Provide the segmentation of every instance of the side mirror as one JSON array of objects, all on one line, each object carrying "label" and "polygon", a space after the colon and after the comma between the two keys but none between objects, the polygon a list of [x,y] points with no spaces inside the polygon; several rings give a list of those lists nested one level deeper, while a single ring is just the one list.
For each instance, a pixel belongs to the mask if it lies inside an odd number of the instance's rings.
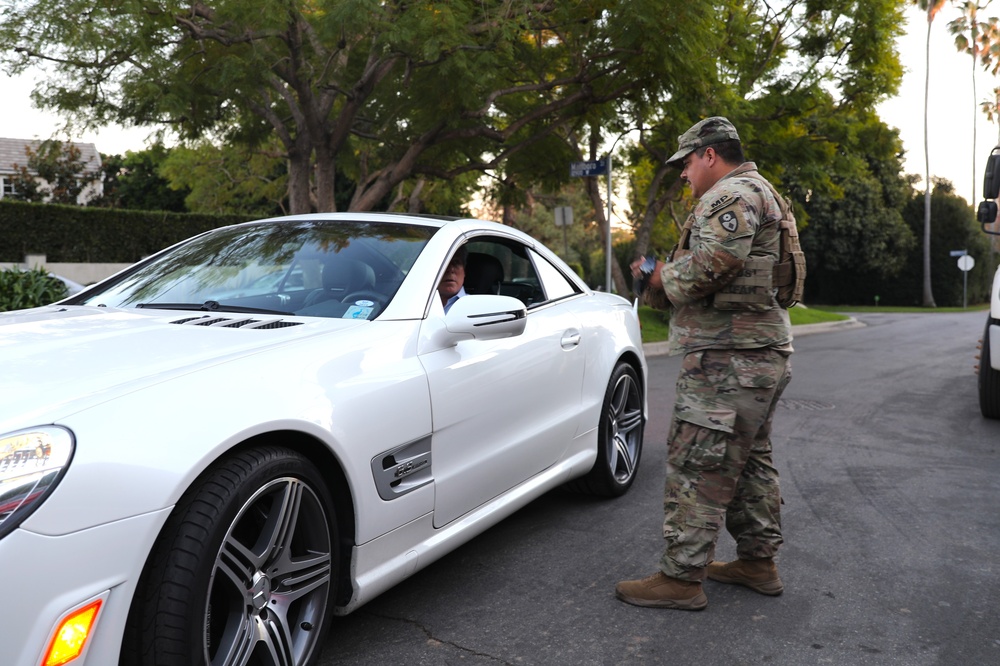
[{"label": "side mirror", "polygon": [[513,337],[522,334],[526,325],[526,309],[524,303],[514,297],[494,295],[469,295],[461,298],[452,305],[445,317],[443,335],[452,343],[470,339],[489,340]]},{"label": "side mirror", "polygon": [[985,171],[983,190],[983,198],[989,200],[996,200],[1000,194],[1000,145],[993,149],[993,150],[988,158]]},{"label": "side mirror", "polygon": [[985,200],[980,202],[977,211],[977,220],[980,224],[985,225],[991,224],[996,221],[998,212],[998,206],[996,202],[992,200]]}]

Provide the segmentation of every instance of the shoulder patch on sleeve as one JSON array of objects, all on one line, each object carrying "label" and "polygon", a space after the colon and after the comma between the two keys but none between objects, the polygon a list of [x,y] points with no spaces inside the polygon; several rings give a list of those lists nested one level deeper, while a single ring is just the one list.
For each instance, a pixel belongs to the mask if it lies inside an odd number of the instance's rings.
[{"label": "shoulder patch on sleeve", "polygon": [[729,193],[725,193],[709,204],[706,217],[711,217],[719,210],[733,203],[733,202],[739,198]]},{"label": "shoulder patch on sleeve", "polygon": [[747,220],[745,211],[739,203],[739,197],[728,196],[725,202],[720,201],[718,206],[713,203],[707,215],[709,225],[718,239],[724,241],[732,238],[744,236],[754,232]]}]

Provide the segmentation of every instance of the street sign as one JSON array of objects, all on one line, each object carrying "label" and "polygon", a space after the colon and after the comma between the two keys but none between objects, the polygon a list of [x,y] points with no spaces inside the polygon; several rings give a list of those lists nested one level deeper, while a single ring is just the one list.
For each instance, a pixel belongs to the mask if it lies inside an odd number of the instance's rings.
[{"label": "street sign", "polygon": [[956,257],[956,253],[960,253],[958,260],[958,267],[963,273],[963,308],[967,307],[967,284],[968,272],[975,266],[975,261],[973,257],[967,254],[967,251],[964,250],[960,251],[952,251],[951,255]]},{"label": "street sign", "polygon": [[967,250],[954,250],[949,252],[950,256],[954,257],[958,257],[962,256],[967,255]]},{"label": "street sign", "polygon": [[571,162],[570,167],[570,177],[598,176],[607,174],[607,160],[601,160],[594,161]]},{"label": "street sign", "polygon": [[555,219],[555,226],[559,227],[568,226],[573,224],[573,211],[572,207],[566,206],[561,206],[554,209]]},{"label": "street sign", "polygon": [[[612,207],[612,160],[610,152],[601,160],[582,162],[571,162],[570,167],[570,177],[581,177],[607,175],[607,215],[603,231],[605,238],[605,283],[602,289],[610,293],[615,292],[611,283],[612,277],[612,233],[611,229]],[[565,234],[565,225],[563,229]]]}]

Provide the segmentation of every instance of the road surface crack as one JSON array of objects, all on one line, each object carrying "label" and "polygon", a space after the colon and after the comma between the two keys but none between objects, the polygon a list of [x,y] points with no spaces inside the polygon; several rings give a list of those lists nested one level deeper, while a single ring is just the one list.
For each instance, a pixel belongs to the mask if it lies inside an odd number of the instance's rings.
[{"label": "road surface crack", "polygon": [[381,619],[405,623],[413,626],[419,629],[427,638],[429,642],[448,646],[473,656],[485,658],[507,666],[517,666],[513,662],[509,662],[498,657],[471,649],[452,641],[446,640],[436,637],[430,629],[420,622],[407,618],[376,613],[367,610],[367,614]]}]

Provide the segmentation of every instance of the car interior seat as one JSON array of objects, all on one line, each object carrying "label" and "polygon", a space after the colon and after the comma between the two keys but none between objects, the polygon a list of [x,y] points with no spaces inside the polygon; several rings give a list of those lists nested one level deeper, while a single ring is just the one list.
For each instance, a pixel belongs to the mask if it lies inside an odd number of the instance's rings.
[{"label": "car interior seat", "polygon": [[359,291],[374,289],[376,280],[374,270],[368,265],[359,261],[339,257],[335,254],[329,257],[323,267],[322,276],[322,288],[315,290],[308,295],[303,305],[308,306],[332,299],[341,300],[346,296]]},{"label": "car interior seat", "polygon": [[464,288],[468,294],[498,294],[504,278],[504,270],[499,259],[491,255],[478,252],[469,252],[466,260]]}]

